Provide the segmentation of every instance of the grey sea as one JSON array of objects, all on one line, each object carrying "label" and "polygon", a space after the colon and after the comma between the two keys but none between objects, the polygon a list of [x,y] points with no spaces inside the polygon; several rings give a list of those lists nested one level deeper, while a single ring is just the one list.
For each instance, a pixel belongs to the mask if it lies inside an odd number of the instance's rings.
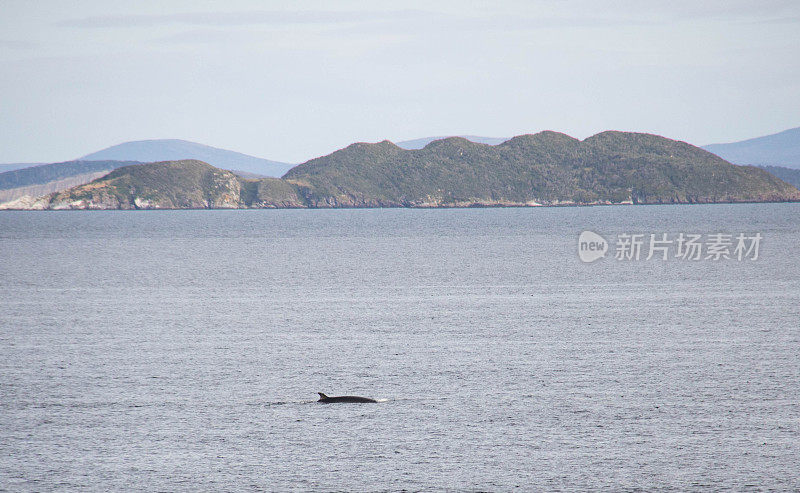
[{"label": "grey sea", "polygon": [[[800,204],[723,205],[433,210],[322,210],[2,212],[0,220],[0,490],[154,491],[645,490],[799,490],[800,480]],[[720,233],[762,235],[758,258],[682,260],[673,255],[637,260],[615,260],[615,238],[622,234]],[[606,258],[584,264],[578,257],[578,235],[586,229],[598,233],[611,243]],[[317,404],[317,393],[374,397],[378,404]]]}]

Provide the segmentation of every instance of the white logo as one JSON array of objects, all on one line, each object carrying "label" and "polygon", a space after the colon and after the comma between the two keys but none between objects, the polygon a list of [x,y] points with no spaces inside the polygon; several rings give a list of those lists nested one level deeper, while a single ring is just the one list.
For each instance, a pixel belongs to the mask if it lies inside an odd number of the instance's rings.
[{"label": "white logo", "polygon": [[[676,235],[664,232],[659,234],[629,233],[617,233],[613,258],[619,261],[635,261],[657,259],[665,261],[672,259],[687,261],[711,260],[715,261],[728,260],[742,261],[748,259],[755,261],[759,258],[759,250],[763,236],[759,231],[753,234],[741,233],[680,233]],[[599,234],[589,231],[583,231],[578,238],[578,252],[581,262],[590,263],[604,257],[609,248],[609,243]]]},{"label": "white logo", "polygon": [[578,252],[580,260],[584,262],[589,263],[605,256],[608,249],[608,244],[604,238],[596,233],[589,231],[583,231],[580,235],[578,241]]}]

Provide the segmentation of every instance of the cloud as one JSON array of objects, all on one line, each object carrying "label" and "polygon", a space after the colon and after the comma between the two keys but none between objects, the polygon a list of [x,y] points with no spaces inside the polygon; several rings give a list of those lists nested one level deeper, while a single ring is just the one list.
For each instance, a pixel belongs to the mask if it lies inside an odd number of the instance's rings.
[{"label": "cloud", "polygon": [[34,42],[29,41],[11,40],[6,40],[0,39],[0,48],[18,50],[26,50],[35,48],[39,46],[39,44]]},{"label": "cloud", "polygon": [[[153,41],[159,43],[192,44],[217,44],[234,41],[242,36],[236,36],[230,30],[225,30],[206,28],[199,28],[180,32],[157,38]],[[246,40],[240,40],[242,43]]]},{"label": "cloud", "polygon": [[167,25],[189,25],[211,27],[259,25],[316,24],[334,24],[367,22],[378,20],[411,20],[430,15],[424,11],[410,10],[394,10],[392,11],[363,11],[359,12],[347,11],[253,11],[231,12],[196,12],[155,15],[127,15],[97,16],[61,21],[55,24],[61,27],[90,28],[147,27]]},{"label": "cloud", "polygon": [[795,16],[793,17],[778,17],[766,19],[759,21],[759,23],[766,24],[791,24],[800,23],[800,16]]},{"label": "cloud", "polygon": [[590,0],[569,3],[573,8],[577,6],[579,10],[572,10],[573,13],[605,12],[620,15],[643,15],[666,22],[678,21],[725,20],[748,19],[752,20],[789,15],[797,15],[800,8],[797,0],[760,0],[756,2],[749,0],[673,0],[669,2],[644,2],[640,0],[618,0],[611,5]]}]

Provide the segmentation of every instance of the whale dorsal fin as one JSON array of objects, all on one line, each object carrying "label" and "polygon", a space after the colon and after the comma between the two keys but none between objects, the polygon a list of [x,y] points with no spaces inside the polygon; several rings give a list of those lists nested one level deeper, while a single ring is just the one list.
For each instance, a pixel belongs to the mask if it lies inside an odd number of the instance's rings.
[{"label": "whale dorsal fin", "polygon": [[320,400],[324,400],[328,399],[328,396],[323,393],[319,392],[318,393],[320,397]]}]

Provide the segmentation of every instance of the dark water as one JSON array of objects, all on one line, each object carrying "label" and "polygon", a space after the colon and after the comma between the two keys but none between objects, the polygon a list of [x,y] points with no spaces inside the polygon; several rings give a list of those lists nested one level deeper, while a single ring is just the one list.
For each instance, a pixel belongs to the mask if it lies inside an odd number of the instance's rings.
[{"label": "dark water", "polygon": [[[64,488],[95,490],[426,490],[741,489],[800,489],[800,204],[441,210],[56,212],[2,212],[0,222],[0,489],[37,491]],[[757,261],[578,261],[576,239],[585,228],[610,237],[620,232],[761,232],[764,238]],[[316,393],[355,394],[386,400],[378,404],[316,405]]]}]

